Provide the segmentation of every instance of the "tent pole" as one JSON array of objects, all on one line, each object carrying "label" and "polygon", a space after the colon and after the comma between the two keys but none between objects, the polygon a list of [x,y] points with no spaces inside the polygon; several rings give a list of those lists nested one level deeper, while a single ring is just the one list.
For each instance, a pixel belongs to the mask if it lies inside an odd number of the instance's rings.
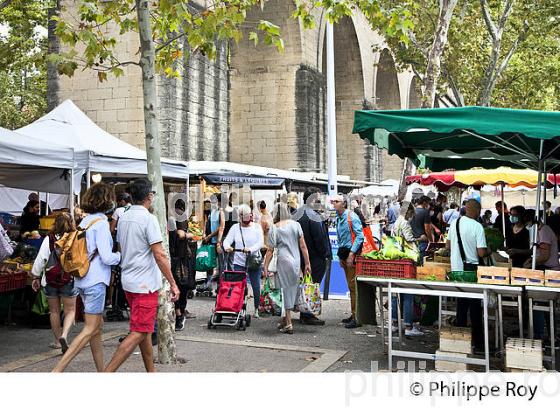
[{"label": "tent pole", "polygon": [[504,248],[506,245],[506,231],[505,214],[505,210],[504,191],[504,183],[502,183],[501,186],[501,203],[502,223],[502,231],[504,239]]},{"label": "tent pole", "polygon": [[45,211],[46,215],[48,215],[49,205],[49,194],[47,191],[46,195],[46,199],[45,203],[46,201]]},{"label": "tent pole", "polygon": [[91,185],[91,171],[88,169],[86,173],[86,189],[89,189]]},{"label": "tent pole", "polygon": [[543,161],[543,201],[542,199],[543,207],[543,224],[546,224],[547,218],[546,212],[547,190],[547,176],[546,165],[546,161]]},{"label": "tent pole", "polygon": [[74,219],[75,214],[74,209],[74,179],[73,170],[71,170],[70,173],[71,177],[70,178],[70,193],[69,197],[70,205],[70,213]]},{"label": "tent pole", "polygon": [[543,165],[543,159],[542,161],[543,154],[543,150],[544,140],[540,140],[540,153],[539,157],[538,178],[538,183],[536,211],[535,217],[536,221],[532,221],[534,222],[532,250],[533,250],[532,257],[532,270],[536,269],[537,247],[538,234],[539,220],[540,207],[541,199],[541,188]]}]

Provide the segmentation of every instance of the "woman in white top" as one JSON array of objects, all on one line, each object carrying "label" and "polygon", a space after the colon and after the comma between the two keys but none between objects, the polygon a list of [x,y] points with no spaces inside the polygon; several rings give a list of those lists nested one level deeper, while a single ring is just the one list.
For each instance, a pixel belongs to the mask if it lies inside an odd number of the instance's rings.
[{"label": "woman in white top", "polygon": [[[67,213],[63,213],[56,216],[53,228],[47,237],[43,241],[41,247],[33,265],[32,272],[34,279],[32,283],[33,290],[37,292],[42,285],[49,305],[50,318],[50,322],[55,341],[48,346],[54,349],[61,349],[64,354],[68,348],[67,337],[75,319],[76,298],[78,294],[77,290],[74,286],[74,279],[67,274],[63,274],[58,263],[58,257],[50,251],[54,248],[54,242],[62,237],[65,233],[75,231],[74,221],[71,215]],[[51,281],[51,276],[46,274],[46,269],[60,269],[60,274]],[[60,313],[61,315],[61,303],[62,303],[64,314],[64,320],[61,328]]]},{"label": "woman in white top", "polygon": [[53,370],[53,372],[62,372],[85,345],[89,342],[97,371],[101,373],[104,369],[101,333],[106,293],[106,289],[110,282],[111,274],[111,266],[119,264],[121,257],[120,252],[113,252],[113,242],[108,221],[105,214],[115,208],[115,197],[113,187],[104,183],[98,183],[91,186],[83,197],[82,208],[89,214],[80,222],[80,228],[86,229],[86,241],[90,265],[88,272],[83,278],[75,278],[75,285],[83,301],[85,322],[83,329],[70,346],[68,350]]},{"label": "woman in white top", "polygon": [[260,225],[252,222],[252,213],[251,209],[248,205],[244,204],[238,208],[240,222],[231,227],[223,243],[223,248],[230,254],[235,251],[233,258],[233,269],[236,271],[246,271],[253,291],[255,313],[254,317],[259,318],[260,294],[260,286],[262,270],[262,266],[251,268],[247,267],[247,257],[252,254],[260,254],[260,251],[263,246],[263,232]]}]

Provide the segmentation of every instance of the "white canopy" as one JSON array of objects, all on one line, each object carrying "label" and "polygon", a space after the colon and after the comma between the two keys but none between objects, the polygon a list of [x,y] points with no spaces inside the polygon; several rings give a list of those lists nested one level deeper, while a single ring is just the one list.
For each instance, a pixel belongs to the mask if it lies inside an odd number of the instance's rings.
[{"label": "white canopy", "polygon": [[[71,148],[77,153],[85,154],[79,164],[82,169],[94,172],[124,175],[145,175],[147,171],[146,153],[142,150],[131,145],[108,133],[99,127],[70,100],[66,100],[52,111],[34,122],[18,130],[19,133],[37,138],[48,144],[54,143]],[[162,173],[164,177],[188,180],[188,165],[184,162],[162,159]]]},{"label": "white canopy", "polygon": [[[0,184],[9,187],[62,194],[69,194],[71,187],[70,175],[80,161],[76,156],[73,149],[32,137],[23,135],[0,127]],[[74,171],[74,184],[79,186],[81,173]]]}]

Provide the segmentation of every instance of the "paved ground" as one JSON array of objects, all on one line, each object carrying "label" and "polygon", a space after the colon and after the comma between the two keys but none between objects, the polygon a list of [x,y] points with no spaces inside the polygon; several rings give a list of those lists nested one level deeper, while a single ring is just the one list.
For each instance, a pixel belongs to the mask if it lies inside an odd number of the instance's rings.
[{"label": "paved ground", "polygon": [[[370,371],[372,367],[378,365],[380,369],[386,369],[387,361],[382,349],[379,327],[367,326],[353,330],[347,330],[338,322],[349,315],[349,301],[325,300],[322,318],[327,321],[325,326],[305,326],[296,321],[293,335],[280,334],[276,329],[277,317],[264,317],[254,320],[246,331],[224,328],[209,330],[206,325],[215,299],[199,297],[189,300],[188,309],[198,317],[188,320],[184,331],[177,333],[177,347],[179,356],[187,360],[185,364],[159,367],[159,371],[220,372],[282,372],[317,371],[340,372],[350,370]],[[51,338],[50,329],[34,329],[18,326],[0,327],[0,371],[50,371],[57,359],[57,352],[48,348]],[[127,333],[127,322],[107,322],[104,327],[106,359],[110,358],[118,343],[118,335]],[[416,340],[407,340],[419,350],[434,351],[437,343],[436,332],[426,328],[427,336]],[[73,363],[68,371],[90,371],[94,369],[89,350],[85,350]],[[141,357],[137,353],[122,370],[131,371],[143,371]],[[73,329],[70,339],[78,332],[81,324]]]}]

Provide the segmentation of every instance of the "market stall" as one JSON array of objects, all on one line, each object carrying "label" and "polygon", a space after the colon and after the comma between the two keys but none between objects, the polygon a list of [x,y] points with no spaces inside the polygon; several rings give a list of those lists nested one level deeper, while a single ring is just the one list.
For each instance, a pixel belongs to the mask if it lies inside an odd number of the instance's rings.
[{"label": "market stall", "polygon": [[[354,132],[359,133],[362,138],[403,158],[410,158],[419,166],[422,155],[431,161],[431,169],[438,170],[452,168],[460,170],[477,166],[495,166],[506,162],[517,168],[531,168],[532,172],[510,170],[493,182],[531,185],[537,187],[536,212],[538,216],[541,205],[541,188],[547,184],[546,171],[555,172],[560,161],[560,113],[475,107],[390,111],[357,111],[355,115]],[[388,277],[389,282],[398,282],[398,293],[415,293],[424,294],[430,286],[417,280],[434,279],[434,289],[441,287],[436,283],[471,282],[473,293],[488,293],[487,286],[496,287],[495,293],[509,292],[515,287],[523,288],[536,285],[540,287],[557,287],[554,280],[547,281],[546,277],[557,273],[535,270],[536,245],[533,249],[533,269],[522,269],[498,266],[479,268],[477,272],[450,272],[450,266],[431,266],[429,271],[424,268],[409,269],[408,275],[401,271],[396,277],[393,272],[386,274],[377,271],[376,277]],[[466,186],[483,182],[480,177],[448,175],[437,175],[443,186],[451,186],[456,183]],[[358,298],[358,303],[371,303],[370,297]],[[357,270],[357,276],[367,274],[367,269]],[[447,357],[443,361],[454,362],[462,360],[452,360]],[[489,334],[485,324],[485,340]],[[532,241],[536,244],[536,229]],[[520,299],[516,308],[522,309]],[[498,307],[498,321],[502,320],[500,316]],[[518,171],[525,175],[520,178]],[[488,358],[486,349],[486,364]]]},{"label": "market stall", "polygon": [[[17,130],[18,133],[35,138],[45,144],[55,144],[72,149],[79,157],[75,167],[81,169],[82,174],[86,174],[86,185],[89,186],[91,173],[99,173],[106,177],[115,177],[124,178],[147,174],[147,167],[146,152],[108,133],[99,127],[70,100],[66,100],[52,111],[30,124]],[[188,165],[184,162],[162,158],[162,174],[164,178],[184,181],[188,180]],[[81,192],[81,185],[77,184],[77,192]]]}]

